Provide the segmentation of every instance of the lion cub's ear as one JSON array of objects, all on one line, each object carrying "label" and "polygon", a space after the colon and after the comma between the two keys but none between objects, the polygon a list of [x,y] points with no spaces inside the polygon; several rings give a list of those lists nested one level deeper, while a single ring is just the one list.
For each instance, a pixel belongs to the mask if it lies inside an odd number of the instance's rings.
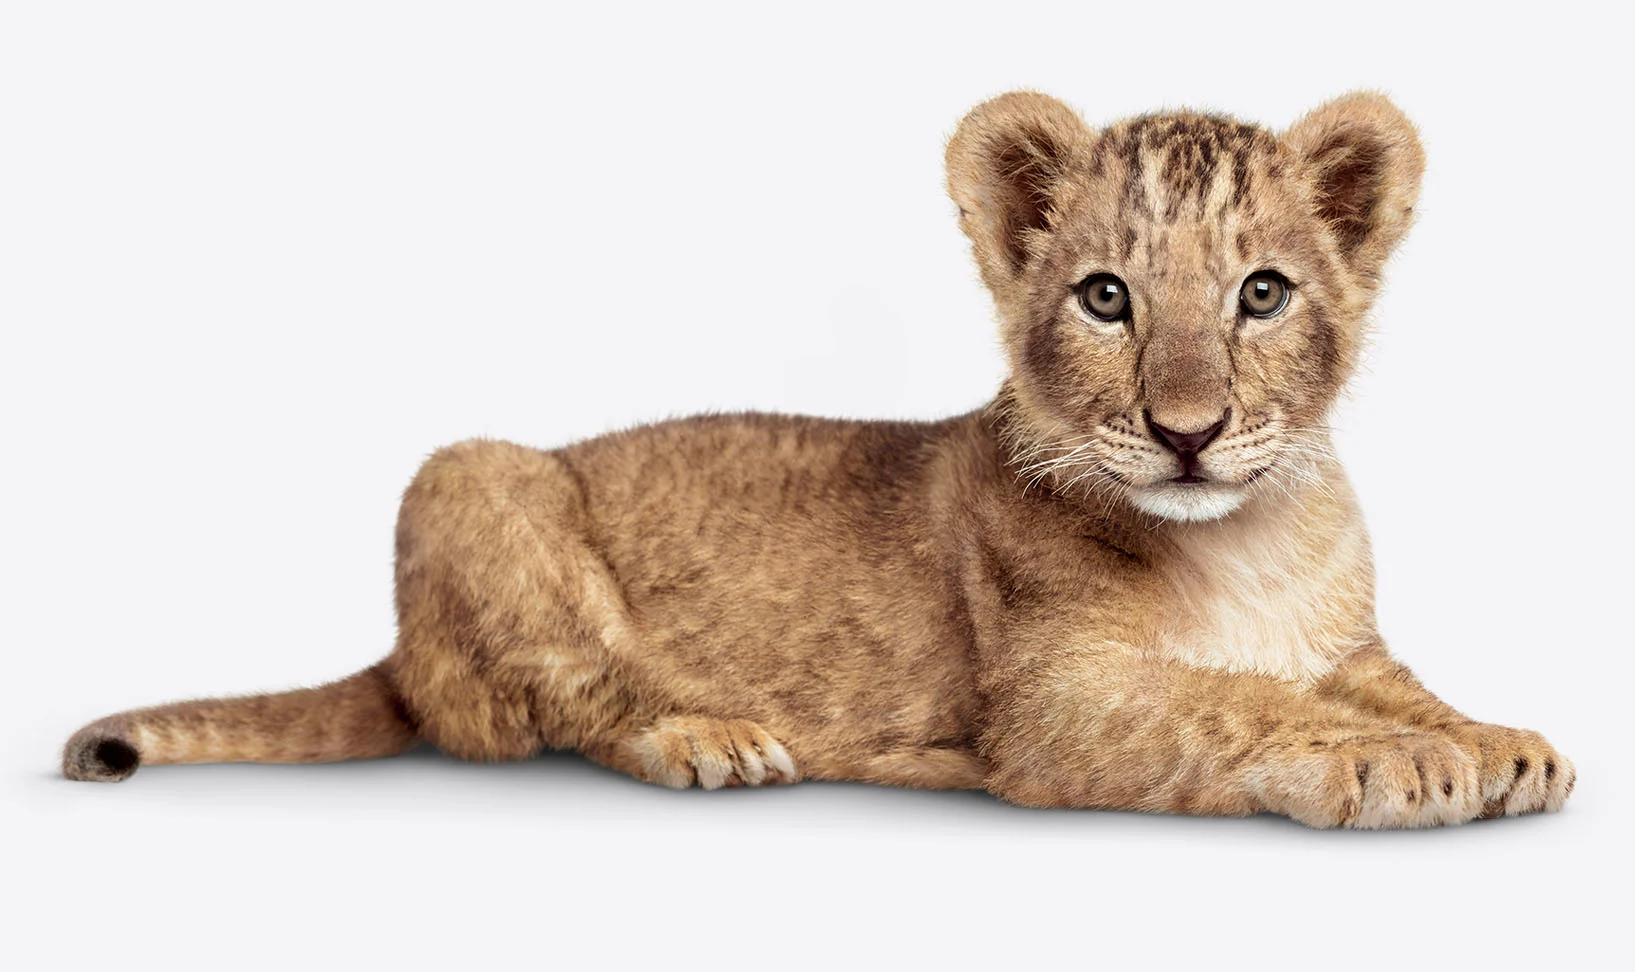
[{"label": "lion cub's ear", "polygon": [[1282,137],[1300,158],[1304,176],[1314,189],[1319,214],[1329,226],[1341,254],[1354,270],[1369,280],[1376,278],[1384,261],[1408,231],[1419,192],[1425,157],[1414,125],[1386,96],[1370,92],[1355,92],[1330,101],[1299,120]]},{"label": "lion cub's ear", "polygon": [[960,209],[960,227],[969,238],[984,281],[1003,304],[1007,300],[1029,258],[1031,245],[1052,227],[1058,190],[1070,169],[1094,139],[1092,131],[1074,111],[1056,99],[1034,92],[1019,91],[1005,94],[976,106],[961,122],[946,149],[948,192]]}]

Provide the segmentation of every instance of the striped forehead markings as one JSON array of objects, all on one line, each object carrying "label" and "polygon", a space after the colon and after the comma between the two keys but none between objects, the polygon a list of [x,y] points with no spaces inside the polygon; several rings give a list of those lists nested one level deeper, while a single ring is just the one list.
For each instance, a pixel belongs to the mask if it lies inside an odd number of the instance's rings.
[{"label": "striped forehead markings", "polygon": [[[1250,196],[1252,174],[1250,155],[1271,154],[1274,142],[1266,131],[1223,118],[1193,114],[1142,117],[1110,133],[1111,149],[1124,164],[1126,176],[1125,204],[1128,209],[1151,214],[1151,218],[1172,221],[1180,217],[1184,205],[1192,203],[1203,216],[1222,188],[1222,179],[1230,179],[1229,206],[1241,206]],[[1105,154],[1098,150],[1097,166],[1104,166]]]},{"label": "striped forehead markings", "polygon": [[[1118,249],[1126,262],[1141,252],[1148,266],[1160,270],[1161,254],[1171,241],[1168,230],[1187,216],[1195,218],[1200,228],[1211,230],[1205,249],[1223,245],[1235,248],[1240,258],[1246,257],[1244,207],[1253,203],[1257,156],[1271,164],[1266,171],[1275,178],[1281,166],[1275,158],[1276,140],[1265,130],[1215,116],[1185,114],[1144,116],[1111,130],[1095,144],[1093,163],[1098,172],[1112,174],[1121,170],[1125,180],[1121,203],[1124,226]],[[1222,255],[1213,253],[1212,264]]]}]

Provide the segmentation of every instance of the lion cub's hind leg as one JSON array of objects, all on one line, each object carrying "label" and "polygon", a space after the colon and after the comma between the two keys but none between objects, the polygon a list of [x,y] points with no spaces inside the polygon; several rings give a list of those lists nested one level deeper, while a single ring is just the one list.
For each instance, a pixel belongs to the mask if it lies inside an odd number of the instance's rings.
[{"label": "lion cub's hind leg", "polygon": [[427,461],[405,494],[399,522],[397,568],[399,640],[388,665],[403,703],[422,737],[458,758],[486,761],[528,758],[545,748],[581,748],[630,718],[634,695],[612,662],[609,640],[627,636],[628,618],[622,596],[607,564],[586,540],[590,525],[578,479],[558,456],[504,442],[473,440],[442,449]]},{"label": "lion cub's hind leg", "polygon": [[747,720],[689,716],[664,718],[650,727],[585,746],[584,753],[591,759],[642,780],[676,788],[697,785],[706,789],[739,786],[756,786],[796,782],[800,775],[785,748],[758,724]]}]

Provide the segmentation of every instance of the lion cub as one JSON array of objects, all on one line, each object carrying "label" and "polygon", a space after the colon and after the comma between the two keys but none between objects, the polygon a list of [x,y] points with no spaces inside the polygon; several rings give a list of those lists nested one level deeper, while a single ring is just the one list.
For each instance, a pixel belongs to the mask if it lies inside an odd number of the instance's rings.
[{"label": "lion cub", "polygon": [[396,534],[397,649],[379,665],[324,687],[274,695],[181,703],[111,716],[84,728],[67,743],[62,770],[72,779],[123,780],[142,763],[322,761],[395,755],[423,738],[461,759],[512,760],[563,747],[648,782],[706,788],[829,779],[939,788],[983,788],[1016,804],[1238,815],[1272,811],[1318,827],[1417,827],[1560,808],[1574,785],[1574,767],[1538,734],[1472,721],[1437,699],[1386,652],[1375,625],[1369,540],[1323,421],[1353,369],[1383,263],[1410,225],[1424,160],[1413,126],[1385,97],[1357,93],[1322,106],[1282,133],[1187,111],[1144,116],[1094,131],[1058,100],[1023,91],[977,106],[947,145],[948,188],[998,310],[1010,375],[986,409],[934,423],[854,422],[755,414],[688,418],[547,450],[474,439],[436,452],[407,487]]}]

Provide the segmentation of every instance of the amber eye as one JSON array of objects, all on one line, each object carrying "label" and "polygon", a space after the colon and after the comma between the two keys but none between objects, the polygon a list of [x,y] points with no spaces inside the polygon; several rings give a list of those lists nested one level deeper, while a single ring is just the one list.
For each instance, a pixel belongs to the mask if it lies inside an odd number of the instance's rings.
[{"label": "amber eye", "polygon": [[1129,318],[1129,299],[1127,289],[1122,280],[1110,274],[1096,274],[1086,279],[1078,288],[1080,303],[1087,313],[1100,320],[1110,322]]},{"label": "amber eye", "polygon": [[1273,316],[1283,310],[1287,303],[1290,289],[1286,279],[1273,271],[1260,271],[1250,276],[1244,283],[1240,292],[1240,302],[1245,312],[1254,317],[1263,318]]}]

